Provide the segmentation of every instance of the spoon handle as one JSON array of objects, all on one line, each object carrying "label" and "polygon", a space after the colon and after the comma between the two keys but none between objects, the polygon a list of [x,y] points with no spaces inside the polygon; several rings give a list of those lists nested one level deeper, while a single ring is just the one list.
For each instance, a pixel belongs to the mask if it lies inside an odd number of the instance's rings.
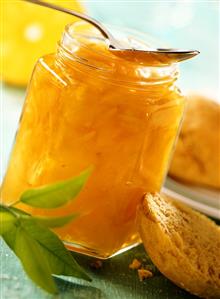
[{"label": "spoon handle", "polygon": [[22,0],[28,2],[42,6],[56,10],[69,14],[84,20],[88,22],[94,26],[101,32],[103,36],[109,40],[112,47],[117,48],[118,43],[109,31],[99,22],[93,18],[85,14],[80,13],[70,9],[66,8],[50,3],[38,0]]}]

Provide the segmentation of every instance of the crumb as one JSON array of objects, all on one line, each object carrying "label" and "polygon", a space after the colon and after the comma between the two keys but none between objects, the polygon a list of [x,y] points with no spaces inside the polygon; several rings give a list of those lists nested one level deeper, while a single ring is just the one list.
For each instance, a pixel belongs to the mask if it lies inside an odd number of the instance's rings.
[{"label": "crumb", "polygon": [[103,264],[101,260],[95,260],[91,262],[90,265],[92,268],[96,269],[100,269],[101,268]]},{"label": "crumb", "polygon": [[147,278],[149,278],[153,276],[153,273],[151,271],[144,269],[138,269],[138,274],[140,281],[142,281]]},{"label": "crumb", "polygon": [[135,260],[134,258],[132,262],[129,266],[129,268],[134,270],[135,269],[139,269],[141,266],[141,262],[137,259],[135,257]]}]

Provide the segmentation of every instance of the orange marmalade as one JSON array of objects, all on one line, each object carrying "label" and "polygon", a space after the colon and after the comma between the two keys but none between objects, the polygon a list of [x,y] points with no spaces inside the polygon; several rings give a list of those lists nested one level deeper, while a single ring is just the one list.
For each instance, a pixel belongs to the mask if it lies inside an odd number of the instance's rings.
[{"label": "orange marmalade", "polygon": [[94,169],[85,187],[75,200],[60,208],[44,211],[22,205],[17,206],[33,214],[58,216],[76,212],[79,217],[63,227],[55,230],[68,248],[103,258],[109,257],[136,244],[140,241],[136,226],[136,209],[144,193],[160,191],[168,166],[170,156],[178,130],[184,107],[184,99],[175,84],[178,74],[176,65],[151,67],[143,62],[134,62],[114,56],[108,49],[108,42],[89,27],[78,25],[68,25],[59,44],[57,53],[40,58],[34,69],[15,142],[1,191],[3,202],[8,204],[16,201],[24,190],[70,178],[92,165]]}]

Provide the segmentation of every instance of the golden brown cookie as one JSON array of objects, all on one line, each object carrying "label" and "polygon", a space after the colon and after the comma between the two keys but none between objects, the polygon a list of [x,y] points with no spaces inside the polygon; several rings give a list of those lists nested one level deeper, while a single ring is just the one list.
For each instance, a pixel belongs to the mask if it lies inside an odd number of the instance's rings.
[{"label": "golden brown cookie", "polygon": [[216,188],[220,188],[220,105],[217,103],[199,95],[193,95],[193,94],[188,97],[185,114],[182,126],[169,171],[169,175],[181,181],[193,184],[206,186]]},{"label": "golden brown cookie", "polygon": [[203,298],[211,298],[215,299],[220,298],[220,228],[211,220],[199,213],[184,205],[173,200],[164,195],[156,194],[147,194],[144,199],[142,205],[139,210],[138,218],[140,235],[143,241],[146,250],[153,262],[164,275],[180,287]]}]

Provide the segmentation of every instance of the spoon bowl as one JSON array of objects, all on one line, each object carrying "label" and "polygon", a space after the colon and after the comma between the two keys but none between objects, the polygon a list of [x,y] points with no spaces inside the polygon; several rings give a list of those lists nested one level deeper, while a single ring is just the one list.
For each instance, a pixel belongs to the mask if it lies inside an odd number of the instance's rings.
[{"label": "spoon bowl", "polygon": [[130,61],[135,62],[142,64],[147,64],[150,66],[163,66],[182,61],[189,59],[199,54],[199,51],[193,50],[187,50],[165,49],[150,49],[146,50],[134,49],[118,49],[110,48],[110,51],[115,55],[121,58],[123,58]]}]

